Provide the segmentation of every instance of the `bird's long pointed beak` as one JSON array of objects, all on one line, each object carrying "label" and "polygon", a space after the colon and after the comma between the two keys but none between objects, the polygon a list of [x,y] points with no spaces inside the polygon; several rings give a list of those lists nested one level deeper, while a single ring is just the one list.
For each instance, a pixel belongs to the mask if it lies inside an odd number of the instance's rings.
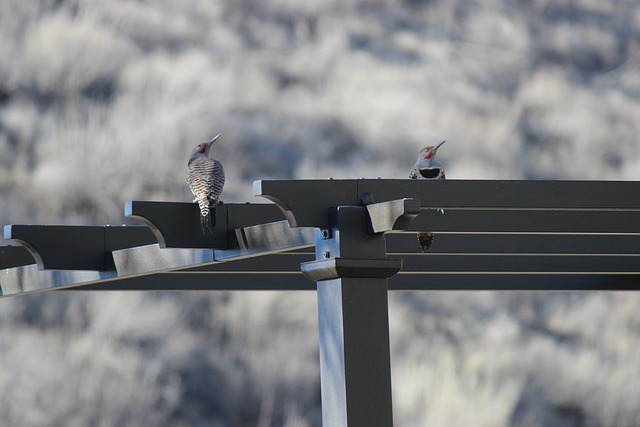
[{"label": "bird's long pointed beak", "polygon": [[222,134],[218,134],[212,138],[208,143],[208,145],[212,145],[221,135]]},{"label": "bird's long pointed beak", "polygon": [[447,141],[445,140],[436,145],[433,149],[433,151],[435,151],[440,147]]}]

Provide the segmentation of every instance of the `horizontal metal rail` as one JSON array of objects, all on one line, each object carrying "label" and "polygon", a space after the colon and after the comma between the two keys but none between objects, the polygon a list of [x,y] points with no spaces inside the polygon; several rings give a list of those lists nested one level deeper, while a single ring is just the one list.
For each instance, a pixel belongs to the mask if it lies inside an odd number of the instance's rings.
[{"label": "horizontal metal rail", "polygon": [[[640,276],[636,274],[498,274],[491,273],[481,274],[445,274],[441,273],[419,274],[401,272],[389,280],[389,291],[485,291],[489,290],[518,291],[640,291]],[[113,280],[105,280],[84,285],[73,290],[128,290],[138,291],[147,290],[160,291],[214,291],[218,290],[233,291],[316,291],[316,284],[297,272],[269,274],[222,272],[202,273],[166,272],[154,274],[150,277],[144,276]]]}]

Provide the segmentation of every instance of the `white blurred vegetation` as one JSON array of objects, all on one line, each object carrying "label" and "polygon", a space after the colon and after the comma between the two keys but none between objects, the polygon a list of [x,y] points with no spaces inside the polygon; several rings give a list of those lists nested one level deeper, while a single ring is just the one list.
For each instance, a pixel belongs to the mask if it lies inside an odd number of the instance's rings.
[{"label": "white blurred vegetation", "polygon": [[[192,146],[222,132],[217,154],[225,164],[227,179],[224,201],[251,201],[251,181],[270,178],[406,177],[418,148],[447,138],[449,142],[439,154],[450,178],[559,179],[640,179],[640,9],[633,0],[520,1],[424,0],[295,1],[291,0],[190,1],[4,0],[0,3],[0,218],[3,223],[122,223],[122,204],[128,199],[191,200],[185,181],[186,161]],[[315,296],[307,293],[211,293],[57,293],[0,300],[0,398],[0,425],[43,426],[318,426],[320,422]],[[632,293],[392,293],[390,302],[395,418],[399,426],[640,426],[639,391],[640,299]]]}]

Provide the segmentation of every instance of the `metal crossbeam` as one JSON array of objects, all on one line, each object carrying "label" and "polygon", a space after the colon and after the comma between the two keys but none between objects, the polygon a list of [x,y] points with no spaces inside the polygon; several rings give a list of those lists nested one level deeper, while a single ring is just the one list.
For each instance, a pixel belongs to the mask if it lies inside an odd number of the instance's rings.
[{"label": "metal crossbeam", "polygon": [[3,270],[27,265],[31,264],[35,264],[35,260],[28,250],[24,247],[20,246],[0,246],[0,270]]},{"label": "metal crossbeam", "polygon": [[156,242],[155,238],[147,227],[133,226],[58,226],[36,225],[6,225],[4,229],[4,238],[20,243],[28,250],[40,269],[59,270],[78,270],[107,271],[113,269],[113,260],[109,258],[111,252],[121,249],[152,244]]},{"label": "metal crossbeam", "polygon": [[411,224],[408,230],[413,231],[425,231],[455,233],[470,233],[485,234],[508,233],[521,234],[525,233],[548,234],[599,234],[638,235],[640,231],[640,210],[605,211],[599,210],[504,210],[486,209],[482,210],[453,208],[444,210],[444,214],[432,209],[423,209],[420,214]]},{"label": "metal crossbeam", "polygon": [[[430,253],[467,254],[550,254],[586,254],[597,255],[638,254],[640,246],[640,234],[593,235],[575,234],[570,235],[560,234],[498,234],[470,233],[460,234],[445,232],[438,232]],[[415,234],[386,234],[388,254],[420,253]]]},{"label": "metal crossbeam", "polygon": [[559,211],[563,210],[617,211],[640,211],[640,182],[624,181],[501,181],[479,180],[381,180],[360,179],[356,180],[301,180],[279,181],[263,180],[254,182],[254,195],[264,197],[279,205],[293,227],[325,227],[329,224],[324,212],[327,206],[358,206],[363,194],[368,193],[378,202],[407,198],[419,199],[423,209],[445,209],[538,210]]},{"label": "metal crossbeam", "polygon": [[275,206],[270,204],[226,204],[216,207],[216,222],[212,234],[203,233],[199,221],[200,212],[197,205],[193,203],[130,201],[125,204],[125,216],[138,219],[145,223],[151,230],[162,248],[227,249],[235,244],[229,237],[229,233],[235,230],[257,225],[280,221],[284,219],[282,212]]}]

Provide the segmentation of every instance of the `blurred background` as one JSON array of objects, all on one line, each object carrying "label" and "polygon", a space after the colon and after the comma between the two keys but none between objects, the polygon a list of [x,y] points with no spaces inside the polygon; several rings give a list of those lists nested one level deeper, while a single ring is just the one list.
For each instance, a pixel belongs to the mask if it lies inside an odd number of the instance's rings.
[{"label": "blurred background", "polygon": [[[351,1],[239,0],[136,1],[132,0],[1,0],[0,15],[0,223],[121,224],[126,199],[191,201],[185,166],[192,147],[222,132],[215,154],[224,162],[227,178],[223,201],[252,201],[251,181],[272,178],[406,178],[420,148],[445,139],[449,142],[437,154],[452,179],[640,179],[640,9],[636,0],[485,0],[355,0]],[[0,299],[0,426],[321,426],[316,302],[314,293],[274,292],[97,293],[64,292]],[[406,292],[390,294],[390,308],[395,422],[397,426],[640,426],[640,295],[627,293]]]}]

